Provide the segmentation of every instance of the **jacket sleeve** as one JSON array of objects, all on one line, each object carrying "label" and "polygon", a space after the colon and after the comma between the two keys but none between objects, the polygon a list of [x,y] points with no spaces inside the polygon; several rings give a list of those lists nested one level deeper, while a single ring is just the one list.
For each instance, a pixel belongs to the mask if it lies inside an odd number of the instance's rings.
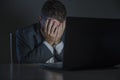
[{"label": "jacket sleeve", "polygon": [[44,45],[42,41],[40,44],[35,45],[35,39],[33,35],[31,34],[33,33],[24,33],[24,31],[21,31],[17,30],[16,33],[16,48],[17,58],[20,64],[21,63],[44,63],[52,57],[53,57],[52,53],[51,52],[45,45],[45,43]]}]

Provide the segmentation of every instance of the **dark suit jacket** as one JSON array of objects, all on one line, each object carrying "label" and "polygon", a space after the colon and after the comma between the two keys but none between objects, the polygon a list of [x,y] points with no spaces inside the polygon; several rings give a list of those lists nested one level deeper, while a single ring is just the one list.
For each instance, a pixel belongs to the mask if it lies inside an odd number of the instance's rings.
[{"label": "dark suit jacket", "polygon": [[[45,44],[43,44],[44,39],[42,35],[41,36],[40,27],[40,23],[37,23],[33,24],[29,26],[19,29],[16,31],[16,48],[17,58],[20,63],[44,63],[52,57],[53,57],[53,56],[51,52]],[[58,55],[57,59],[60,61],[64,60],[63,59],[63,49],[61,53],[59,54],[61,55]],[[64,37],[62,37],[63,43],[64,41]]]}]

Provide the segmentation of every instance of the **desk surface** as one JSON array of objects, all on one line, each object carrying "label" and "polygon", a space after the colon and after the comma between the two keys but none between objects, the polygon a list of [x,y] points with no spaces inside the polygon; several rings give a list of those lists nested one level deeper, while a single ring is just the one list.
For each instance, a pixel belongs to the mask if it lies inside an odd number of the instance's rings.
[{"label": "desk surface", "polygon": [[120,68],[108,69],[101,69],[87,70],[71,71],[57,71],[41,69],[39,65],[40,64],[12,64],[14,65],[6,64],[0,64],[0,80],[120,80]]}]

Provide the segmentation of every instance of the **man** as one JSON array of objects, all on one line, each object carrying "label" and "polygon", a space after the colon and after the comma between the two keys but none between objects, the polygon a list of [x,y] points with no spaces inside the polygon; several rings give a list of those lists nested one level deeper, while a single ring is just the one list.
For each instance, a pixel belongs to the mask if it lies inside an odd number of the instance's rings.
[{"label": "man", "polygon": [[64,32],[66,24],[66,14],[67,14],[65,6],[59,1],[57,0],[47,0],[43,6],[41,10],[41,16],[39,16],[39,23],[34,24],[24,28],[20,29],[16,31],[16,50],[18,61],[21,63],[50,63],[61,62],[63,60],[63,56],[64,40]]}]

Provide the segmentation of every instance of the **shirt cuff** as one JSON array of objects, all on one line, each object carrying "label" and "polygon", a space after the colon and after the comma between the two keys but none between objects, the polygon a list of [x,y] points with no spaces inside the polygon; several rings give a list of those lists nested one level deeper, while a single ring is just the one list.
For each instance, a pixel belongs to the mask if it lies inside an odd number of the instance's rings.
[{"label": "shirt cuff", "polygon": [[53,47],[46,41],[44,41],[43,44],[45,44],[51,52],[53,55]]},{"label": "shirt cuff", "polygon": [[54,46],[54,47],[56,50],[59,55],[62,51],[64,47],[64,44],[62,40],[59,44],[55,45]]}]

